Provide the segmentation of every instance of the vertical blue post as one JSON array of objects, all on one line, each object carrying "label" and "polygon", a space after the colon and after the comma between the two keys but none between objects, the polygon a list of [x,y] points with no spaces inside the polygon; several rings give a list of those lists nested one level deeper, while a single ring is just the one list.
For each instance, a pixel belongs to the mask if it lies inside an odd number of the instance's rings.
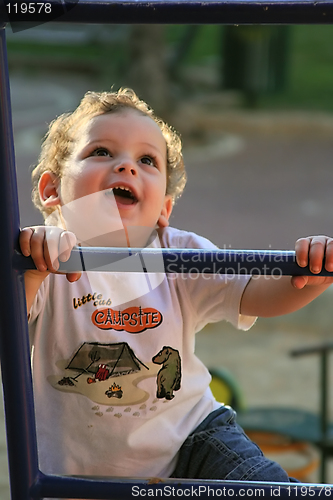
[{"label": "vertical blue post", "polygon": [[320,478],[320,482],[325,483],[327,474],[327,459],[329,455],[327,447],[327,443],[329,442],[328,429],[328,424],[329,420],[328,409],[329,394],[328,389],[328,362],[329,348],[324,347],[320,354],[320,368],[321,374],[320,379],[321,395],[320,393],[321,421],[321,457]]},{"label": "vertical blue post", "polygon": [[1,25],[0,30],[0,270],[0,353],[5,409],[9,466],[12,500],[30,500],[29,490],[38,473],[38,462],[35,424],[29,347],[25,300],[23,282],[23,272],[15,270],[13,266],[13,254],[17,243],[19,231],[19,215],[12,126],[8,69],[5,32],[5,26]]}]

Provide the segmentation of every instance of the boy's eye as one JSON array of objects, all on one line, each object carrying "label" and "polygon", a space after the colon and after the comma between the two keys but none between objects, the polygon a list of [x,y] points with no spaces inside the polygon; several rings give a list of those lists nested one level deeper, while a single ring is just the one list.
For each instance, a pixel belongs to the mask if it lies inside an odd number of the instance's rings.
[{"label": "boy's eye", "polygon": [[111,156],[110,152],[105,148],[97,148],[92,152],[92,156]]},{"label": "boy's eye", "polygon": [[156,166],[156,162],[152,157],[148,156],[145,156],[140,159],[141,162],[147,165]]}]

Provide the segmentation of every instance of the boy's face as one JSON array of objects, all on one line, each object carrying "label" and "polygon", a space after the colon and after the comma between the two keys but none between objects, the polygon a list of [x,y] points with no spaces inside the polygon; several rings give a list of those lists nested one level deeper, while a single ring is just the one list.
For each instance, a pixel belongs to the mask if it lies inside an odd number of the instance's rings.
[{"label": "boy's face", "polygon": [[[126,109],[116,113],[101,115],[93,118],[77,132],[77,142],[57,187],[60,206],[64,207],[74,201],[100,192],[100,195],[84,199],[88,201],[78,206],[93,210],[103,222],[105,229],[111,231],[119,228],[113,226],[115,209],[124,227],[134,227],[143,226],[153,229],[157,224],[162,227],[167,226],[172,207],[171,197],[166,195],[167,173],[167,152],[165,140],[159,127],[150,117],[142,115],[135,110]],[[91,200],[99,206],[90,207]],[[44,203],[48,203],[47,198]]]}]

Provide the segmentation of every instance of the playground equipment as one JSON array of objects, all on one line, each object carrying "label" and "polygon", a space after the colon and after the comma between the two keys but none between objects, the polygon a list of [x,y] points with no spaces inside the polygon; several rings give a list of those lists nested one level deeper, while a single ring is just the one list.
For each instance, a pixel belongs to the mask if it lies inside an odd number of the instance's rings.
[{"label": "playground equipment", "polygon": [[[238,422],[252,440],[257,443],[265,454],[274,453],[276,457],[296,453],[303,455],[304,459],[299,467],[292,466],[286,469],[289,475],[299,480],[304,480],[320,465],[320,482],[325,484],[327,476],[327,462],[329,457],[333,455],[333,425],[330,420],[328,408],[329,396],[328,366],[329,356],[333,348],[333,343],[321,343],[323,344],[294,349],[290,354],[295,357],[307,355],[318,355],[320,366],[319,391],[320,398],[318,411],[307,411],[299,408],[270,406],[256,407],[248,406],[245,401],[241,389],[232,375],[226,370],[219,368],[211,369],[212,380],[211,388],[216,399],[232,406],[238,412]],[[315,447],[320,451],[320,461],[317,457],[317,454],[313,453]]]},{"label": "playground equipment", "polygon": [[[73,23],[182,23],[191,24],[219,23],[223,24],[280,23],[333,23],[333,2],[275,0],[258,2],[251,0],[202,1],[180,0],[124,1],[94,0],[67,1],[52,0],[29,5],[37,7],[27,12],[25,3],[18,0],[14,3],[0,3],[0,195],[0,229],[1,233],[0,252],[2,273],[0,283],[1,308],[0,313],[0,351],[5,408],[11,492],[12,500],[27,500],[47,497],[56,498],[128,499],[135,493],[148,496],[148,487],[151,491],[168,487],[168,492],[174,491],[173,496],[197,496],[199,491],[201,497],[216,496],[246,496],[247,489],[253,493],[256,487],[262,496],[272,496],[276,490],[283,497],[305,496],[302,492],[308,492],[312,496],[328,496],[333,492],[329,486],[284,484],[252,483],[221,481],[165,480],[161,483],[147,479],[70,477],[46,475],[39,470],[34,413],[33,394],[23,276],[23,271],[31,266],[31,261],[22,258],[17,251],[17,240],[19,228],[19,215],[15,168],[5,31],[6,23],[10,23],[13,29],[19,29],[22,22],[40,23],[54,21]],[[252,259],[246,259],[246,252],[225,252],[226,265],[220,262],[223,256],[210,252],[210,272],[214,272],[214,259],[235,273],[241,268],[246,273],[272,273],[274,267],[274,252],[250,252]],[[100,266],[101,250],[76,250],[72,261],[75,269],[78,257],[81,271],[83,254],[85,270]],[[279,253],[279,268],[283,274],[304,274],[304,270],[300,271],[295,263],[293,253]],[[177,272],[177,251],[162,251],[167,266],[171,256],[172,272]],[[132,253],[140,251],[143,257],[154,262],[153,252],[132,249]],[[15,387],[13,391],[11,372],[14,364],[16,368]],[[115,251],[110,251],[104,258],[108,259]],[[122,256],[116,255],[115,259],[119,261]],[[194,251],[189,251],[189,260]],[[207,258],[204,265],[207,269]]]}]

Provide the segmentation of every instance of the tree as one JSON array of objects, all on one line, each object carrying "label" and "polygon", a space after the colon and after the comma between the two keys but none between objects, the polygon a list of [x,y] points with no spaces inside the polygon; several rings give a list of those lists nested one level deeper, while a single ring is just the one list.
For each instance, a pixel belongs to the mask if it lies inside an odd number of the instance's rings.
[{"label": "tree", "polygon": [[128,85],[132,87],[138,95],[150,105],[155,111],[159,115],[166,117],[170,108],[170,91],[168,71],[166,57],[165,29],[164,25],[153,25],[132,25],[129,38],[129,66],[127,74]]}]

